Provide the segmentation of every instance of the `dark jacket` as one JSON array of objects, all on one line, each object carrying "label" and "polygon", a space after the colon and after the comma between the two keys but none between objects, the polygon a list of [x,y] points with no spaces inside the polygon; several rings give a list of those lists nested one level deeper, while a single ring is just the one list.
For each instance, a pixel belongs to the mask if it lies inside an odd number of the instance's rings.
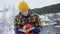
[{"label": "dark jacket", "polygon": [[23,29],[21,28],[26,24],[32,24],[34,28],[35,26],[35,29],[31,31],[33,31],[36,33],[41,31],[40,30],[42,26],[42,24],[40,20],[40,17],[36,14],[30,11],[28,15],[27,16],[21,15],[23,14],[18,14],[15,19],[14,24],[14,30],[17,32],[19,32],[19,29]]}]

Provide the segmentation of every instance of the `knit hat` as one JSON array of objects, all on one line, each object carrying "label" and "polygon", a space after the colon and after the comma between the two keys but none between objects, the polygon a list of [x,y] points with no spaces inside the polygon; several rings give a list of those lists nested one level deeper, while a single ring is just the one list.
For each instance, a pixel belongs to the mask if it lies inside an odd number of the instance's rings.
[{"label": "knit hat", "polygon": [[20,12],[24,12],[28,10],[29,10],[29,8],[26,2],[22,1],[24,2],[21,2],[19,3],[18,8]]}]

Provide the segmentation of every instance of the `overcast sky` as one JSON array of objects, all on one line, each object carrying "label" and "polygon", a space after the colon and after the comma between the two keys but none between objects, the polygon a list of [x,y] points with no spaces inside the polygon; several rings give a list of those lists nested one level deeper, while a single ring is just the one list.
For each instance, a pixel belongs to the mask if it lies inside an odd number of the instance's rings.
[{"label": "overcast sky", "polygon": [[5,7],[13,6],[17,9],[19,2],[24,1],[26,1],[31,9],[38,8],[39,8],[50,5],[60,3],[60,0],[0,0],[0,9],[3,9]]}]

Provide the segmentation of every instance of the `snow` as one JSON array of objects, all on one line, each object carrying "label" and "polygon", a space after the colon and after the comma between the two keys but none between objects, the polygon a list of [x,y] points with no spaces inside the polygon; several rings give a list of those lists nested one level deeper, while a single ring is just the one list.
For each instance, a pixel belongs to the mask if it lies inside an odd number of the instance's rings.
[{"label": "snow", "polygon": [[[14,26],[13,25],[14,25],[14,19],[15,19],[15,17],[18,14],[18,11],[16,9],[15,10],[13,8],[8,9],[7,11],[4,10],[4,11],[3,10],[0,12],[0,15],[1,17],[0,17],[0,32],[1,34],[11,34],[11,33],[14,34],[15,32],[14,32]],[[45,26],[51,26],[58,23],[57,22],[54,22],[54,20],[59,20],[59,18],[57,19],[52,16],[57,15],[56,17],[59,16],[59,13],[55,13],[55,14],[45,14],[45,15],[39,15],[39,17],[41,18],[41,21],[42,21],[42,25],[44,28]],[[54,26],[54,27],[59,27],[59,26]],[[54,19],[52,20],[52,19]],[[51,16],[50,15],[51,15]],[[50,18],[49,18],[50,17]]]},{"label": "snow", "polygon": [[[0,0],[0,34],[14,34],[15,33],[14,30],[14,25],[13,27],[15,17],[19,12],[17,7],[18,7],[19,2],[21,2],[22,0]],[[54,4],[60,3],[60,0],[23,0],[24,1],[26,1],[31,9],[45,7],[43,6],[48,6]],[[46,26],[50,26],[58,23],[54,22],[54,20],[59,20],[60,22],[60,17],[57,18],[59,19],[57,19],[53,17],[55,14],[50,14],[47,14],[43,15],[39,15],[41,19],[41,21],[44,23],[41,25]],[[59,17],[60,13],[58,13],[55,15],[58,15]],[[60,26],[54,26],[56,27],[60,27]],[[50,18],[48,18],[49,15]],[[47,32],[49,32],[48,30]]]}]

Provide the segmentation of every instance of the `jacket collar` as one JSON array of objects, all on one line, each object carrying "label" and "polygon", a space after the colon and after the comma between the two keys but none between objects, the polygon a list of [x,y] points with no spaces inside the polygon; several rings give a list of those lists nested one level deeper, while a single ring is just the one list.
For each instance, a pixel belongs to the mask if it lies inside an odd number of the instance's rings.
[{"label": "jacket collar", "polygon": [[27,18],[31,16],[32,12],[33,11],[29,11],[28,15],[26,16],[24,16],[22,13],[22,18],[25,18],[26,17]]}]

